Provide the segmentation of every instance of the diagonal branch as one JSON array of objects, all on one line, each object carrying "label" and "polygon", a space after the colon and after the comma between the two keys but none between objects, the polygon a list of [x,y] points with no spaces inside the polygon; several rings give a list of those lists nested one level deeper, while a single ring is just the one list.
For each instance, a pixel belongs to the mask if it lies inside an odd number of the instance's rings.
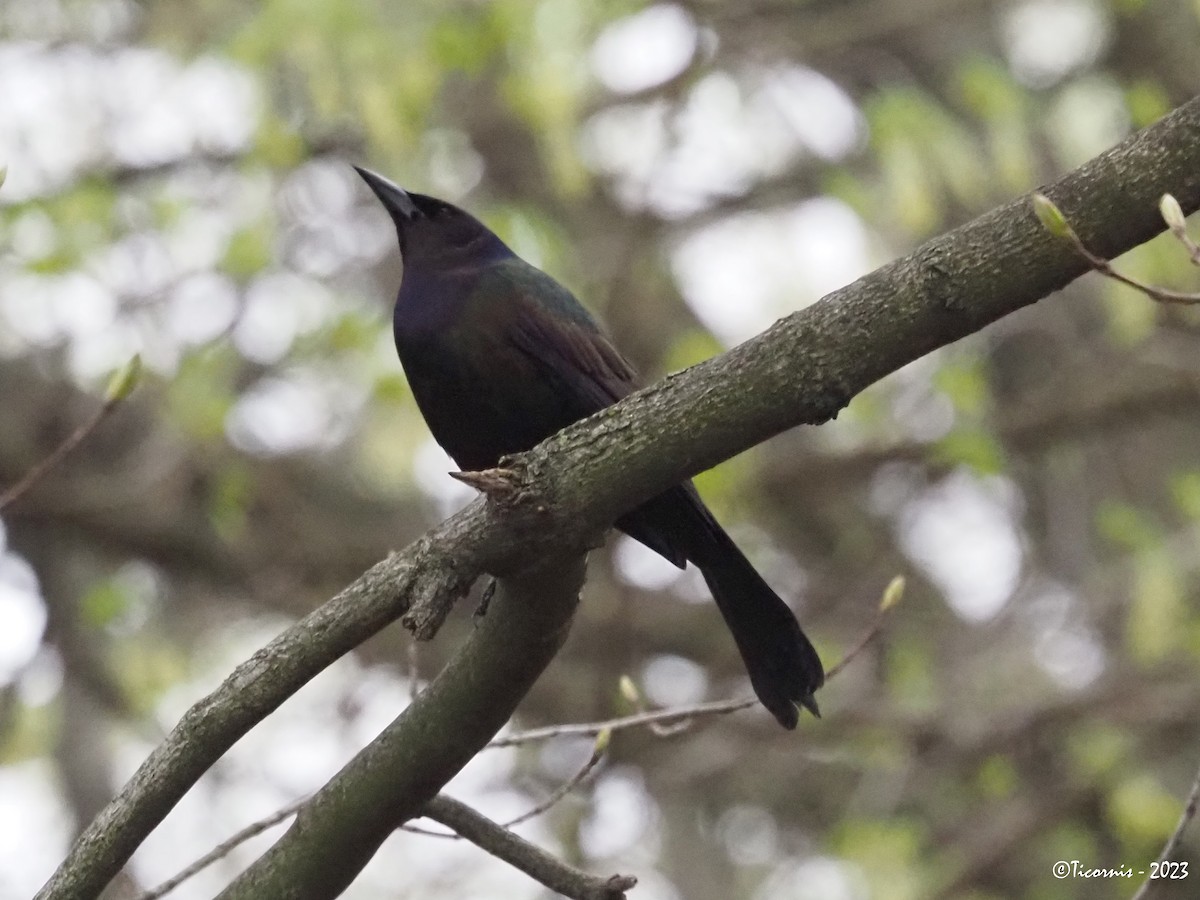
[{"label": "diagonal branch", "polygon": [[638,883],[635,877],[615,875],[605,879],[571,868],[505,828],[491,821],[466,805],[449,797],[437,796],[424,808],[424,815],[444,825],[483,849],[501,858],[558,894],[578,900],[623,900],[626,892]]},{"label": "diagonal branch", "polygon": [[479,752],[502,726],[565,641],[584,575],[583,555],[550,559],[536,568],[502,580],[490,613],[479,621],[463,647],[434,681],[378,736],[301,807],[290,829],[219,896],[224,900],[254,900],[265,897],[287,897],[293,900],[315,900],[339,896],[389,835],[404,822],[419,815],[446,782]]},{"label": "diagonal branch", "polygon": [[114,374],[107,388],[104,402],[89,419],[79,426],[43,459],[35,465],[16,483],[0,493],[0,512],[29,491],[74,450],[125,400],[136,386],[140,377],[141,367],[140,356],[136,355]]},{"label": "diagonal branch", "polygon": [[[1160,874],[1159,870],[1171,871],[1172,857],[1177,849],[1188,826],[1195,817],[1200,806],[1200,771],[1197,771],[1186,799],[1178,822],[1152,867],[1150,875],[1142,884],[1130,900],[1143,900],[1151,890],[1156,879],[1171,877],[1166,874]],[[1186,862],[1182,871],[1186,875]]]},{"label": "diagonal branch", "polygon": [[[419,637],[433,634],[453,603],[483,571],[504,576],[543,558],[584,548],[618,516],[666,488],[791,427],[828,420],[865,387],[932,350],[966,336],[1066,285],[1089,268],[1070,246],[1047,236],[1022,197],[930,242],[776,325],[728,353],[659,382],[545,442],[515,461],[524,501],[499,509],[480,500],[406,549],[373,567],[346,590],[272,641],[191,710],[100,816],[83,832],[39,898],[95,897],[181,796],[234,742],[328,664],[401,615]],[[1161,194],[1172,193],[1188,213],[1200,207],[1200,97],[1045,189],[1089,247],[1111,259],[1164,229],[1156,207]]]}]

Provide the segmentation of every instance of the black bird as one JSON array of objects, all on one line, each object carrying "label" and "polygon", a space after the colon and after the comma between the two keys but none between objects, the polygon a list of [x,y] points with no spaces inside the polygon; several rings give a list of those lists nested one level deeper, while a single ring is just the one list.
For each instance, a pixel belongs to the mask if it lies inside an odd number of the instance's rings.
[{"label": "black bird", "polygon": [[[399,356],[418,405],[435,439],[464,471],[493,468],[502,456],[526,451],[563,428],[621,399],[637,388],[637,376],[574,296],[549,276],[517,257],[498,236],[469,214],[447,202],[402,189],[380,175],[355,167],[395,222],[404,270],[394,313],[394,337]],[[699,568],[736,642],[758,698],[786,729],[796,727],[798,703],[819,714],[813,694],[824,682],[823,666],[788,606],[770,588],[710,513],[689,481],[660,494],[618,520],[615,526],[682,569],[689,560]]]}]

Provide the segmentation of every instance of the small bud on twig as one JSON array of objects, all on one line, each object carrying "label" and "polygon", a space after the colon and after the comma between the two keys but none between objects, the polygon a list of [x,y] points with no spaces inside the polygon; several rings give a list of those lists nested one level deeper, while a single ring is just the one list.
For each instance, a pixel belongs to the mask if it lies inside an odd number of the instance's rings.
[{"label": "small bud on twig", "polygon": [[593,752],[593,756],[599,756],[606,753],[611,740],[612,732],[612,728],[603,728],[597,735],[595,740]]},{"label": "small bud on twig", "polygon": [[1159,208],[1164,221],[1174,234],[1186,233],[1186,222],[1181,206],[1173,195],[1168,193],[1163,195],[1160,201]]},{"label": "small bud on twig", "polygon": [[105,403],[110,404],[122,401],[129,396],[139,383],[142,371],[142,364],[140,354],[136,354],[116,371],[110,379],[105,392]]},{"label": "small bud on twig", "polygon": [[1159,210],[1172,235],[1184,246],[1192,263],[1200,267],[1200,244],[1191,238],[1187,231],[1186,217],[1179,203],[1172,194],[1164,194],[1160,201]]},{"label": "small bud on twig", "polygon": [[889,583],[883,592],[879,606],[879,610],[881,613],[889,610],[898,604],[902,599],[906,586],[906,581],[903,575],[896,575]]},{"label": "small bud on twig", "polygon": [[[1043,227],[1053,236],[1067,239],[1094,270],[1113,280],[1134,288],[1157,302],[1170,304],[1191,305],[1200,304],[1200,293],[1185,293],[1147,284],[1124,274],[1117,270],[1109,260],[1090,251],[1070,226],[1062,212],[1044,195],[1035,192],[1031,198],[1035,213]],[[1200,266],[1200,247],[1187,235],[1182,210],[1173,197],[1167,193],[1160,201],[1159,209],[1170,230],[1186,248],[1193,263]]]},{"label": "small bud on twig", "polygon": [[1053,236],[1063,238],[1073,238],[1073,231],[1061,210],[1046,196],[1040,193],[1034,193],[1031,198],[1035,214],[1042,225]]},{"label": "small bud on twig", "polygon": [[642,704],[641,694],[633,680],[627,675],[622,675],[619,680],[618,688],[621,696],[632,705],[639,708]]},{"label": "small bud on twig", "polygon": [[38,482],[99,426],[103,419],[113,411],[120,402],[127,398],[137,384],[141,371],[141,355],[135,355],[112,376],[106,389],[104,402],[88,420],[77,428],[42,460],[26,473],[24,477],[8,489],[0,492],[0,511],[17,500]]}]

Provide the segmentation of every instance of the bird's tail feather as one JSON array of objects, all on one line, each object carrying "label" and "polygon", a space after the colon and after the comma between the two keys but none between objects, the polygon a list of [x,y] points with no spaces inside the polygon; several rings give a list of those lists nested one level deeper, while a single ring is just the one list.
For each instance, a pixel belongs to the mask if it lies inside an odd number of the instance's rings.
[{"label": "bird's tail feather", "polygon": [[794,729],[798,721],[797,703],[820,716],[813,694],[824,682],[824,669],[816,651],[801,629],[792,611],[759,574],[728,535],[713,520],[708,531],[719,552],[704,554],[701,572],[735,640],[758,698],[785,728]]}]

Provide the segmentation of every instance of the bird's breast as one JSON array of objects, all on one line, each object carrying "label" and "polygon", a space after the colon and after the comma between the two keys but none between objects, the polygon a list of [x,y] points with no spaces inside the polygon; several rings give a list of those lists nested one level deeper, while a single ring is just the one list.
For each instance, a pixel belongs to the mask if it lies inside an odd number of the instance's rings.
[{"label": "bird's breast", "polygon": [[400,358],[415,399],[435,439],[464,470],[493,467],[501,456],[527,450],[562,426],[553,412],[554,398],[547,395],[548,386],[523,355],[486,336],[456,334],[452,328],[436,336],[396,341]]},{"label": "bird's breast", "polygon": [[441,271],[435,279],[414,271],[405,274],[395,313],[394,328],[397,349],[416,400],[436,440],[463,468],[476,469],[494,465],[501,456],[526,450],[591,410],[581,410],[571,392],[549,375],[544,359],[540,366],[516,333],[528,311],[528,292],[550,280],[526,264],[510,263],[482,267],[473,272]]}]

